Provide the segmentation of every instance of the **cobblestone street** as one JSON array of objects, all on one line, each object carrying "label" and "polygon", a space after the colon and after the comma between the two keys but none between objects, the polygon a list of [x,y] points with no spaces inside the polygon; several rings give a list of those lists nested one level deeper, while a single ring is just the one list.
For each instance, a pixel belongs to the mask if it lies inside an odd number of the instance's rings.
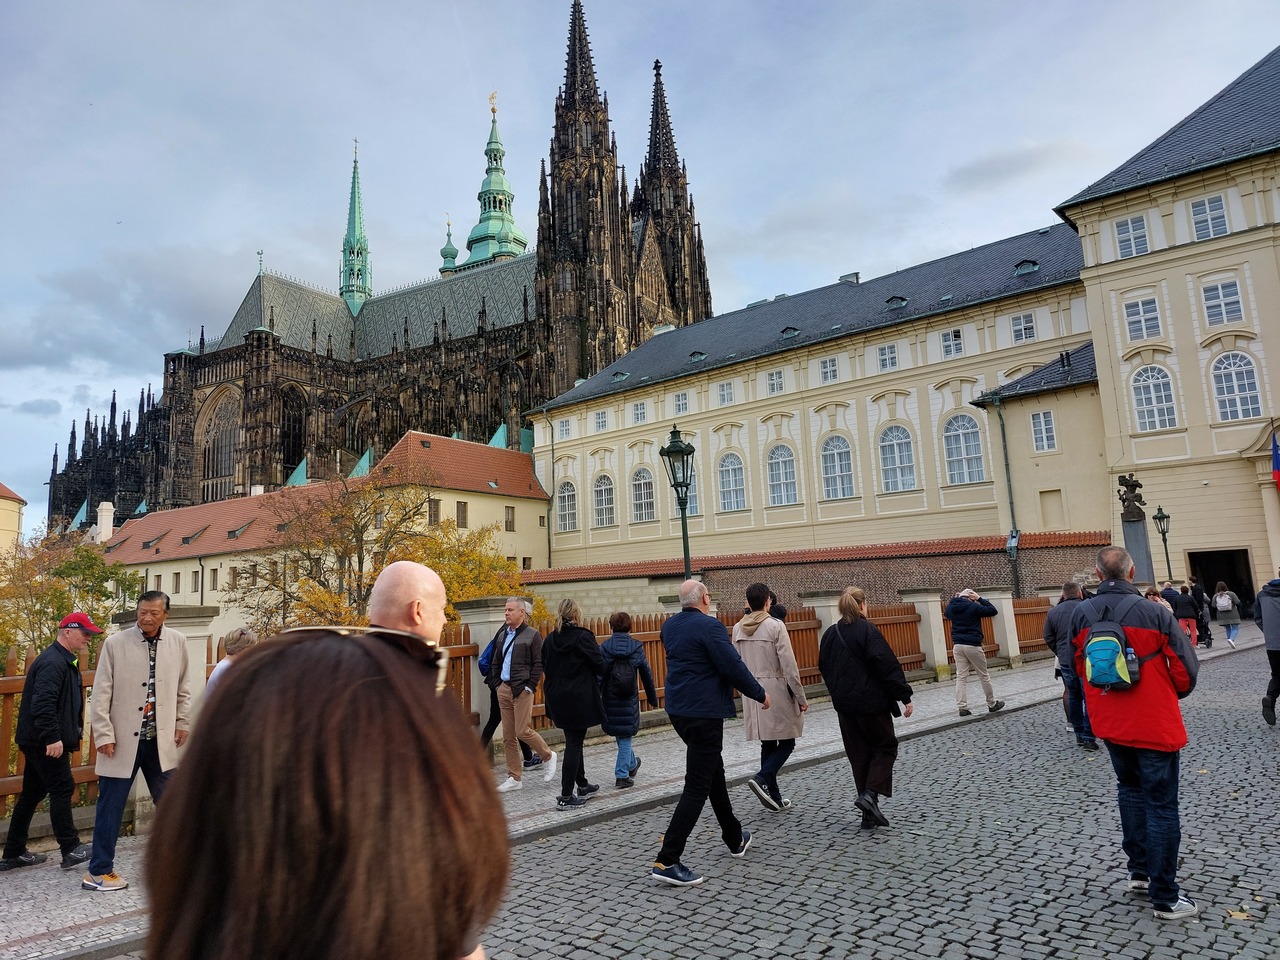
[{"label": "cobblestone street", "polygon": [[829,761],[784,777],[784,790],[796,803],[791,813],[770,814],[741,787],[733,789],[736,810],[754,838],[744,860],[732,860],[719,841],[709,807],[691,841],[684,862],[708,877],[702,886],[683,889],[659,886],[647,876],[670,805],[516,847],[508,905],[485,935],[490,957],[498,960],[556,958],[780,957],[953,958],[1144,957],[1274,958],[1280,948],[1280,833],[1275,828],[1278,731],[1261,723],[1259,704],[1266,668],[1260,650],[1251,650],[1208,663],[1197,691],[1184,703],[1192,742],[1182,755],[1183,887],[1203,909],[1197,922],[1156,921],[1145,897],[1127,893],[1113,777],[1105,750],[1090,754],[1077,748],[1057,705],[1049,704],[903,742],[894,797],[882,805],[893,827],[860,835],[847,764]]}]

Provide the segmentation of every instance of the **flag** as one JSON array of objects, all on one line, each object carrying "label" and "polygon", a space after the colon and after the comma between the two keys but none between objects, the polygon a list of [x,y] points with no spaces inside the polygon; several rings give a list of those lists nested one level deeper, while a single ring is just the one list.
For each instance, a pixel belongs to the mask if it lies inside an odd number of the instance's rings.
[{"label": "flag", "polygon": [[1276,483],[1278,489],[1280,489],[1280,446],[1278,446],[1274,429],[1271,440],[1271,460],[1273,481]]}]

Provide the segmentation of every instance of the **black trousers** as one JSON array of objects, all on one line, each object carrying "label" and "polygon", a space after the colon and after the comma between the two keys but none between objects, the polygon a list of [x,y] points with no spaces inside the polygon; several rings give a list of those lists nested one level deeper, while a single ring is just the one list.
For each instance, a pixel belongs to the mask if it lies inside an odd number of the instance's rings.
[{"label": "black trousers", "polygon": [[[494,734],[501,721],[500,710],[497,697],[497,688],[489,685],[490,693],[490,711],[489,718],[481,731],[482,748],[488,751]],[[522,741],[518,741],[525,762],[533,756],[532,748]]]},{"label": "black trousers", "polygon": [[892,771],[899,749],[891,714],[856,714],[837,711],[841,735],[858,791],[869,790],[886,797],[892,796]]},{"label": "black trousers", "polygon": [[17,857],[25,852],[31,820],[40,802],[48,795],[51,824],[63,855],[74,850],[81,842],[73,821],[71,802],[75,787],[71,769],[71,752],[65,750],[60,758],[48,757],[42,745],[21,747],[26,759],[22,791],[16,801],[3,851],[3,858]]},{"label": "black trousers", "polygon": [[669,716],[672,725],[686,746],[686,771],[684,787],[664,837],[664,841],[656,862],[668,867],[680,861],[689,837],[709,798],[721,830],[722,838],[731,850],[736,849],[742,840],[742,825],[734,814],[726,785],[722,752],[724,719]]},{"label": "black trousers", "polygon": [[586,729],[562,729],[565,742],[561,763],[562,785],[561,796],[569,797],[573,794],[575,786],[584,787],[589,784],[585,774],[583,748]]},{"label": "black trousers", "polygon": [[1280,651],[1272,650],[1266,650],[1269,663],[1271,676],[1268,685],[1266,695],[1274,700],[1280,695]]}]

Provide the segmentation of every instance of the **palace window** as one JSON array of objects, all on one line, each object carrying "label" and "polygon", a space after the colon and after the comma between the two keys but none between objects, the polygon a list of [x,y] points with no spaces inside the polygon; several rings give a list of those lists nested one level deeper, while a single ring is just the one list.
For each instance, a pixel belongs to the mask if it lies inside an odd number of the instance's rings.
[{"label": "palace window", "polygon": [[720,511],[724,512],[742,510],[746,510],[745,487],[745,476],[742,459],[736,453],[727,453],[719,459],[718,470]]},{"label": "palace window", "polygon": [[570,438],[571,432],[571,422],[569,418],[563,418],[558,421],[557,426],[557,439],[566,440]]},{"label": "palace window", "polygon": [[689,516],[695,516],[700,514],[700,509],[699,505],[696,469],[691,466],[689,475],[690,483],[687,495],[687,501],[686,514]]},{"label": "palace window", "polygon": [[722,407],[734,403],[734,385],[732,381],[720,382],[717,386],[719,403]]},{"label": "palace window", "polygon": [[1223,195],[1218,195],[1191,202],[1191,209],[1195,238],[1198,241],[1227,234],[1228,230]]},{"label": "palace window", "polygon": [[1013,344],[1036,341],[1036,332],[1033,313],[1025,313],[1012,317],[1011,323]]},{"label": "palace window", "polygon": [[877,348],[878,354],[878,366],[881,373],[898,369],[898,361],[897,348],[896,344],[889,344],[887,345],[881,345]]},{"label": "palace window", "polygon": [[1177,426],[1176,408],[1174,402],[1171,379],[1167,371],[1157,366],[1150,365],[1141,368],[1135,373],[1132,382],[1133,394],[1138,430],[1145,431],[1173,428]]},{"label": "palace window", "polygon": [[674,413],[677,415],[687,413],[689,408],[687,392],[680,392],[675,394],[674,399]]},{"label": "palace window", "polygon": [[839,381],[839,368],[838,359],[834,357],[822,358],[819,363],[820,384],[825,384],[834,383]]},{"label": "palace window", "polygon": [[1119,220],[1115,224],[1119,258],[1123,259],[1148,253],[1148,245],[1145,218],[1140,215],[1135,217]]},{"label": "palace window", "polygon": [[961,328],[941,332],[941,338],[942,354],[944,358],[960,357],[964,354],[963,338]]},{"label": "palace window", "polygon": [[559,486],[557,492],[557,530],[562,533],[578,530],[576,489],[572,481],[564,480]]},{"label": "palace window", "polygon": [[1157,338],[1161,335],[1161,329],[1159,313],[1155,298],[1151,297],[1124,303],[1124,310],[1129,341],[1138,341],[1146,339]]},{"label": "palace window", "polygon": [[608,426],[608,412],[604,410],[594,412],[594,423],[596,432],[601,432],[607,430]]},{"label": "palace window", "polygon": [[981,434],[976,419],[966,414],[962,414],[949,419],[943,430],[944,451],[949,483],[956,484],[980,482],[984,480]]},{"label": "palace window", "polygon": [[1243,319],[1242,303],[1237,282],[1234,279],[1217,283],[1203,285],[1202,291],[1206,320],[1209,325],[1220,325],[1226,323],[1239,321]]},{"label": "palace window", "polygon": [[656,520],[654,485],[653,473],[647,467],[641,467],[632,476],[632,522],[637,523]]},{"label": "palace window", "polygon": [[769,504],[773,506],[794,504],[798,502],[798,491],[794,453],[786,444],[779,444],[771,448],[767,456],[767,468]]},{"label": "palace window", "polygon": [[1262,416],[1254,362],[1246,355],[1237,351],[1224,354],[1215,360],[1212,366],[1213,385],[1220,419],[1226,421]]},{"label": "palace window", "polygon": [[824,498],[830,500],[850,498],[854,496],[854,489],[851,454],[851,448],[848,440],[841,436],[835,435],[829,437],[822,443],[820,456]]},{"label": "palace window", "polygon": [[1052,411],[1038,411],[1031,414],[1031,421],[1034,449],[1038,452],[1049,452],[1057,449],[1055,427]]},{"label": "palace window", "polygon": [[883,489],[887,493],[916,489],[913,444],[910,433],[901,425],[891,425],[881,432],[878,445],[880,457]]},{"label": "palace window", "polygon": [[783,370],[768,371],[766,380],[767,394],[771,396],[783,393],[785,384]]},{"label": "palace window", "polygon": [[606,527],[615,525],[614,496],[614,487],[612,478],[606,475],[602,475],[595,480],[593,491],[594,521],[594,527]]},{"label": "palace window", "polygon": [[646,422],[647,418],[647,411],[646,402],[641,401],[632,404],[632,418],[633,424],[642,424]]}]

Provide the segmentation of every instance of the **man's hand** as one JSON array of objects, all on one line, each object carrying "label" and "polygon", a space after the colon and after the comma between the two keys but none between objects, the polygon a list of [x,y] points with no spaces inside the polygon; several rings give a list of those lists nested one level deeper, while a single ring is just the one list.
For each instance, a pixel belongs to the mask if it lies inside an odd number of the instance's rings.
[{"label": "man's hand", "polygon": [[46,745],[46,756],[53,758],[60,758],[64,752],[64,743],[60,740]]},{"label": "man's hand", "polygon": [[798,706],[801,713],[807,712],[809,708],[809,703],[805,703]]},{"label": "man's hand", "polygon": [[914,707],[913,703],[906,703],[903,709],[903,716],[907,718],[911,717]]},{"label": "man's hand", "polygon": [[97,751],[108,758],[112,758],[114,755],[114,743],[106,743],[97,745]]},{"label": "man's hand", "polygon": [[765,698],[762,704],[762,708],[766,710],[771,708],[772,703],[770,695],[766,692]]},{"label": "man's hand", "polygon": [[177,730],[175,733],[175,742],[178,747],[181,747],[186,741],[188,737],[188,731],[184,730]]}]

